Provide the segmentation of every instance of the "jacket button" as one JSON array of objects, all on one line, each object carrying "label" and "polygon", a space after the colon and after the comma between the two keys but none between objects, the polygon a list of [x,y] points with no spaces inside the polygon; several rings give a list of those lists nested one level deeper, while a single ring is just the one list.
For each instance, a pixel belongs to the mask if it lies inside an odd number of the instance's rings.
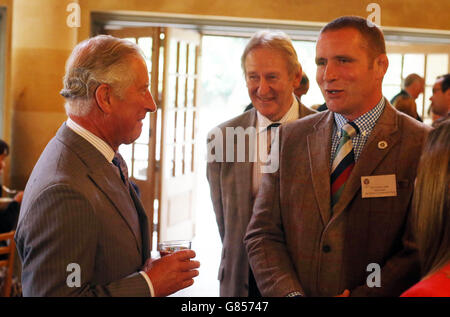
[{"label": "jacket button", "polygon": [[331,247],[328,245],[324,245],[322,249],[324,253],[327,253],[331,251]]}]

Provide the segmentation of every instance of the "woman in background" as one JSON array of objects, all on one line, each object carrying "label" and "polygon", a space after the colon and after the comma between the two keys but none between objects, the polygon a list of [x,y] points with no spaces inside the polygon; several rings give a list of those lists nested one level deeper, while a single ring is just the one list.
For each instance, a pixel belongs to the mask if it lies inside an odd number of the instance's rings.
[{"label": "woman in background", "polygon": [[450,119],[441,124],[429,134],[419,165],[413,201],[414,208],[415,232],[423,277],[421,281],[402,294],[402,297],[450,296],[450,197],[449,193],[450,179],[449,175],[450,169]]},{"label": "woman in background", "polygon": [[[14,199],[5,206],[1,206],[0,215],[0,233],[5,233],[15,229],[16,227],[19,214],[20,204],[22,200],[23,195],[23,191],[21,191],[15,195]],[[1,175],[5,165],[5,160],[9,153],[9,147],[7,143],[0,139],[0,175]],[[2,196],[2,190],[0,187],[0,196]]]}]

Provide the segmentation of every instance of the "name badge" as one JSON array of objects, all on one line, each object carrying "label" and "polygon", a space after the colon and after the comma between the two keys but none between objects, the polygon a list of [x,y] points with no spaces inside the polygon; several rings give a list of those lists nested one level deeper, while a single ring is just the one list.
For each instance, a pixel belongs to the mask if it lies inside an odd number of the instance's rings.
[{"label": "name badge", "polygon": [[396,177],[394,173],[389,175],[365,176],[361,177],[362,194],[362,198],[366,198],[387,197],[397,196]]}]

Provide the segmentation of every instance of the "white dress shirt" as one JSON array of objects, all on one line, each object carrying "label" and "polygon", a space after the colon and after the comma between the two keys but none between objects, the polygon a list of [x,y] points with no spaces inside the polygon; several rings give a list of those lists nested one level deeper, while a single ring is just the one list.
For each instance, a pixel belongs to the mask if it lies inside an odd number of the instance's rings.
[{"label": "white dress shirt", "polygon": [[[254,199],[256,197],[259,187],[261,183],[262,176],[261,169],[262,164],[261,160],[261,156],[265,157],[265,151],[260,153],[263,155],[260,155],[258,147],[260,140],[267,140],[267,128],[270,124],[275,123],[257,111],[256,130],[257,139],[255,143],[256,152],[256,162],[253,163],[252,193]],[[299,104],[294,94],[292,104],[290,108],[284,116],[277,122],[283,124],[293,121],[298,119],[299,111]]]}]

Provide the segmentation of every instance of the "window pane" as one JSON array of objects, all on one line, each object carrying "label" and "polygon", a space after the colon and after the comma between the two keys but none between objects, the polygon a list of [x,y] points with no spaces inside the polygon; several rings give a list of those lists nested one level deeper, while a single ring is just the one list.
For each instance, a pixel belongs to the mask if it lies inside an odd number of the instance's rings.
[{"label": "window pane", "polygon": [[171,40],[170,43],[170,53],[169,51],[170,56],[169,71],[169,75],[172,75],[176,73],[177,67],[177,60],[178,42],[175,40]]},{"label": "window pane", "polygon": [[187,43],[183,42],[180,42],[179,61],[179,68],[178,73],[181,74],[186,74],[187,55]]},{"label": "window pane", "polygon": [[315,63],[315,42],[303,41],[293,41],[293,45],[295,49],[302,67],[303,72],[306,73],[309,80],[309,89],[307,94],[303,95],[301,99],[302,103],[309,107],[316,104],[324,104],[324,99],[319,87],[316,81],[316,73],[317,67]]},{"label": "window pane", "polygon": [[135,144],[134,149],[134,159],[137,160],[143,160],[147,161],[148,159],[148,145],[146,144]]},{"label": "window pane", "polygon": [[389,64],[387,72],[384,77],[383,84],[386,85],[398,85],[399,88],[401,84],[401,65],[402,59],[401,54],[387,54],[389,62]]},{"label": "window pane", "polygon": [[176,86],[176,76],[174,75],[169,75],[169,81],[167,89],[168,89],[168,104],[169,108],[171,108],[175,107],[175,103],[176,91],[177,87]]},{"label": "window pane", "polygon": [[138,39],[138,45],[144,53],[145,59],[150,60],[151,60],[152,52],[152,38],[150,37],[142,37]]},{"label": "window pane", "polygon": [[383,95],[390,101],[395,95],[399,93],[401,89],[399,84],[398,86],[395,85],[383,85]]},{"label": "window pane", "polygon": [[433,85],[437,77],[446,73],[447,73],[448,67],[448,54],[428,54],[427,57],[427,66],[426,85]]},{"label": "window pane", "polygon": [[147,160],[143,161],[139,160],[135,160],[134,163],[134,178],[141,180],[147,180],[147,172],[148,162]]},{"label": "window pane", "polygon": [[415,73],[423,77],[424,75],[424,69],[425,55],[423,54],[405,54],[404,57],[403,74],[403,78],[406,78],[409,74],[414,73]]},{"label": "window pane", "polygon": [[131,177],[132,173],[131,169],[132,163],[131,165],[132,155],[132,149],[133,145],[131,144],[123,144],[121,145],[120,145],[118,150],[121,155],[124,159],[126,163],[127,164],[129,177]]}]

